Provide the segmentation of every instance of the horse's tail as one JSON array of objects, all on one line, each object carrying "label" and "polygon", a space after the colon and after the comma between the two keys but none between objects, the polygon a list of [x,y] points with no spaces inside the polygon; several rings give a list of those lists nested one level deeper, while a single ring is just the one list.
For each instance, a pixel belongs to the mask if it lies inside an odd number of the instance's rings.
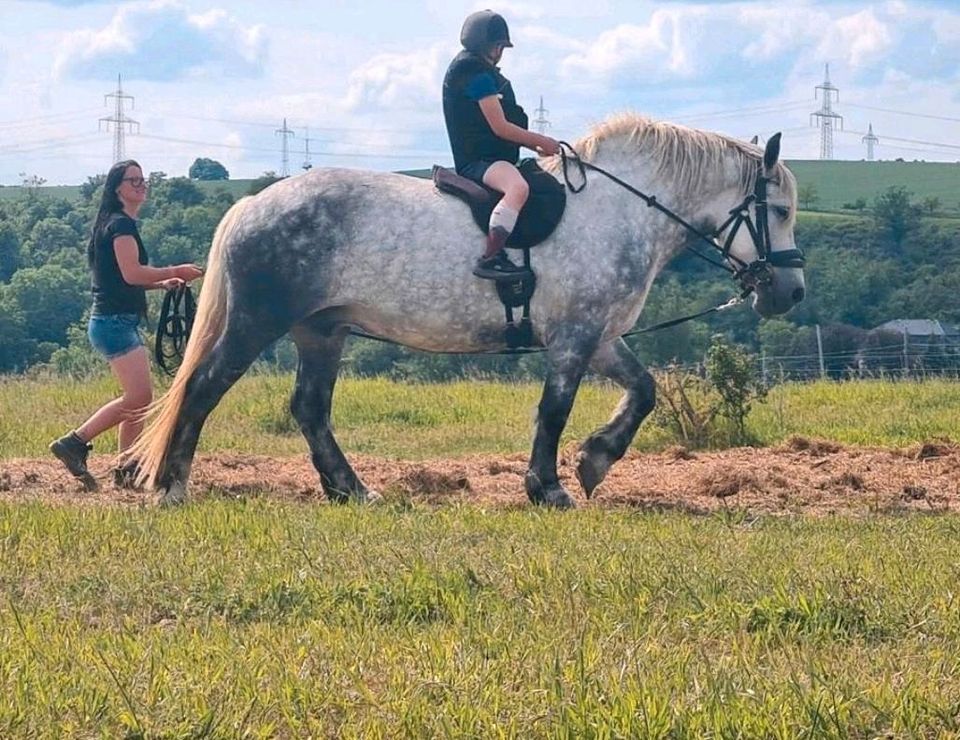
[{"label": "horse's tail", "polygon": [[198,366],[222,333],[227,312],[227,284],[225,272],[224,245],[233,232],[248,199],[243,197],[229,209],[218,225],[214,235],[193,324],[182,362],[168,391],[148,407],[146,427],[133,446],[126,451],[125,458],[136,461],[139,467],[137,478],[138,483],[154,486],[167,456],[170,443],[184,400],[188,384]]}]

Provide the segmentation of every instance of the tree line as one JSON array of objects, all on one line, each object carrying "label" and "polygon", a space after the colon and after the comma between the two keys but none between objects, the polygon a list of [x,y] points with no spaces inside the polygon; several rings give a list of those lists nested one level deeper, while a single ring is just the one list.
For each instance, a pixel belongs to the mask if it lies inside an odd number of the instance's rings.
[{"label": "tree line", "polygon": [[[746,306],[629,340],[645,364],[696,363],[704,358],[717,331],[752,351],[773,356],[806,355],[817,350],[813,327],[820,325],[823,352],[835,356],[892,341],[870,330],[879,324],[897,318],[936,319],[948,325],[960,325],[960,306],[955,293],[960,281],[960,220],[936,219],[902,187],[892,187],[855,214],[801,214],[796,231],[797,245],[807,253],[808,298],[784,318],[762,321]],[[77,375],[101,371],[102,366],[89,349],[85,329],[90,300],[85,250],[104,177],[90,176],[75,200],[48,198],[29,188],[18,197],[0,201],[0,373],[19,373],[40,368]],[[235,199],[226,189],[198,185],[197,179],[227,180],[228,174],[212,160],[198,160],[188,177],[170,177],[160,171],[149,174],[150,198],[141,212],[141,233],[154,263],[204,262],[217,223]],[[354,339],[343,357],[348,373],[436,381],[468,375],[531,377],[541,374],[544,358],[536,353],[519,356],[433,355],[375,341]],[[645,326],[723,302],[737,290],[723,272],[683,254],[659,277],[637,326]],[[295,367],[295,351],[288,340],[280,340],[259,362],[283,370]],[[279,178],[267,172],[249,187],[253,193]],[[160,295],[151,295],[151,321],[155,323]]]}]

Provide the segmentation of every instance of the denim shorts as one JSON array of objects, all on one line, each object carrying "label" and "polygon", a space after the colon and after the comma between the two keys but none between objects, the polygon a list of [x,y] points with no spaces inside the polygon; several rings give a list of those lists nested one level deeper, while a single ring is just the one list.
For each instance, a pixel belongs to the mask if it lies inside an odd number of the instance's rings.
[{"label": "denim shorts", "polygon": [[136,314],[91,315],[88,325],[88,336],[93,348],[108,360],[120,357],[139,347],[144,346],[139,330],[140,316]]}]

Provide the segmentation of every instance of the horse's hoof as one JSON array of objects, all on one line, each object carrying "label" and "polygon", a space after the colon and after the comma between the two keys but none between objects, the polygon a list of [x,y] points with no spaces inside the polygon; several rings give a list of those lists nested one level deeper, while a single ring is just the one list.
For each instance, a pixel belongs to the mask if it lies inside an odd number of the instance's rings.
[{"label": "horse's hoof", "polygon": [[575,474],[588,499],[592,496],[594,490],[605,478],[613,462],[611,458],[600,450],[589,450],[585,444],[577,456],[575,466]]},{"label": "horse's hoof", "polygon": [[558,483],[543,485],[538,476],[529,470],[525,477],[525,486],[528,496],[533,503],[539,506],[562,509],[576,508],[576,504],[574,500],[564,488]]},{"label": "horse's hoof", "polygon": [[186,488],[185,484],[179,482],[175,482],[165,489],[161,489],[161,494],[158,501],[158,506],[165,508],[180,506],[186,502]]},{"label": "horse's hoof", "polygon": [[549,487],[543,490],[540,500],[538,501],[538,505],[549,508],[564,509],[569,509],[576,508],[576,502],[564,488],[559,485]]}]

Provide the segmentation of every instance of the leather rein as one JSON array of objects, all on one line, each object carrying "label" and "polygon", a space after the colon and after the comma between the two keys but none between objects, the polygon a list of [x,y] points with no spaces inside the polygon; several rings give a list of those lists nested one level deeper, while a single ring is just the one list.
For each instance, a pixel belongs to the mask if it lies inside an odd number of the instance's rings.
[{"label": "leather rein", "polygon": [[[586,169],[601,174],[640,199],[649,207],[655,208],[700,240],[705,242],[720,254],[722,261],[700,251],[690,244],[685,247],[699,258],[730,273],[742,288],[741,301],[760,284],[769,283],[772,279],[771,267],[803,268],[805,260],[802,251],[796,248],[776,251],[772,250],[768,217],[767,186],[771,179],[764,175],[763,164],[759,163],[753,191],[729,212],[728,218],[713,231],[705,233],[659,202],[656,196],[646,194],[603,168],[583,160],[569,143],[560,141],[560,150],[563,175],[566,186],[574,194],[581,192],[587,185]],[[731,249],[736,236],[742,226],[747,228],[758,256],[754,261],[747,263],[732,254]],[[570,181],[568,168],[575,167],[582,182],[576,186]],[[718,241],[725,231],[728,232],[722,246]],[[750,205],[755,205],[755,222],[750,212]],[[658,325],[647,330],[665,327]]]}]

